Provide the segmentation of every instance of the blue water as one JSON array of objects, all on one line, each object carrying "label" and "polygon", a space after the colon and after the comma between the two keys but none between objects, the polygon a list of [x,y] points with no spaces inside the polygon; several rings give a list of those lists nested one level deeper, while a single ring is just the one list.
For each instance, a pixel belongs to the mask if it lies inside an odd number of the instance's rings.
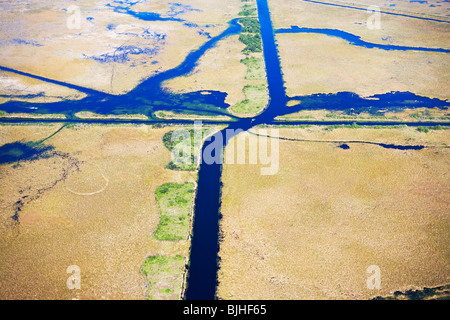
[{"label": "blue water", "polygon": [[181,22],[184,20],[175,17],[180,14],[186,12],[183,10],[177,11],[173,9],[176,7],[172,6],[170,7],[170,11],[164,16],[158,13],[152,12],[142,12],[136,11],[132,9],[133,6],[139,3],[139,1],[113,1],[110,3],[106,4],[107,7],[111,7],[117,13],[126,14],[141,20],[146,21],[172,21]]},{"label": "blue water", "polygon": [[29,142],[15,142],[13,143],[5,144],[0,147],[0,164],[11,163],[27,160],[34,160],[40,157],[45,156],[49,156],[49,152],[53,152],[54,148],[53,146],[48,146],[37,143]]},{"label": "blue water", "polygon": [[[155,120],[154,112],[160,110],[169,110],[175,112],[189,113],[201,115],[227,115],[235,119],[226,109],[230,106],[225,102],[226,93],[216,91],[196,92],[181,94],[172,94],[161,89],[161,83],[166,80],[185,75],[193,70],[201,56],[220,41],[230,35],[237,34],[241,31],[241,27],[238,23],[238,18],[229,22],[229,27],[221,34],[208,40],[199,48],[188,55],[183,63],[175,68],[158,74],[144,81],[127,94],[118,96],[105,93],[75,85],[42,77],[0,66],[0,70],[11,72],[74,89],[87,94],[86,98],[76,101],[64,101],[52,103],[32,103],[13,101],[0,105],[0,109],[7,112],[42,113],[63,113],[70,119],[78,111],[90,111],[100,114],[144,114]],[[433,107],[447,108],[449,103],[445,101],[418,96],[409,92],[388,93],[364,99],[350,92],[342,92],[335,94],[320,94],[307,96],[291,97],[286,96],[278,54],[267,3],[264,1],[259,3],[258,9],[265,54],[270,100],[269,106],[266,111],[255,119],[253,124],[266,123],[271,123],[274,117],[298,111],[302,109],[317,109],[326,107],[335,110],[365,111],[377,114],[380,109],[391,111],[398,110],[402,108]],[[449,52],[445,49],[405,47],[369,43],[362,40],[357,36],[339,30],[329,29],[316,29],[293,27],[286,30],[280,30],[276,32],[310,32],[321,33],[342,38],[351,43],[369,48],[377,47],[387,50],[416,50]],[[155,53],[150,49],[131,46],[122,46],[115,55],[105,55],[91,58],[107,63],[128,61],[130,55],[144,54],[151,55]],[[118,6],[130,8],[137,2],[129,1],[115,1]],[[293,99],[302,103],[290,108],[286,108],[286,102]],[[164,35],[157,35],[158,39],[164,40]],[[110,24],[107,28],[114,29],[114,25]]]},{"label": "blue water", "polygon": [[[219,234],[219,215],[221,196],[221,177],[222,169],[220,164],[214,163],[212,164],[201,164],[198,176],[198,185],[195,202],[195,211],[193,223],[193,231],[192,235],[187,284],[185,295],[185,300],[211,300],[215,299],[217,281]],[[222,138],[222,136],[216,134],[211,141]],[[203,147],[202,154],[204,150],[210,143],[206,142]]]},{"label": "blue water", "polygon": [[335,29],[328,29],[306,28],[301,28],[297,26],[291,26],[291,29],[279,29],[275,32],[280,34],[287,33],[309,33],[322,34],[334,37],[337,37],[347,41],[351,44],[357,46],[368,48],[375,48],[385,50],[415,51],[436,52],[450,53],[449,49],[434,48],[416,47],[389,45],[373,43],[364,41],[360,37],[350,33]]}]

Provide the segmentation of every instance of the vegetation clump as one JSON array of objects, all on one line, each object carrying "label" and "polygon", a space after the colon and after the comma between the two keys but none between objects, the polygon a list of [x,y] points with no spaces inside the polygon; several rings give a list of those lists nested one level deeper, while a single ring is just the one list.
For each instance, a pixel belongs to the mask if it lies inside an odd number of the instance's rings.
[{"label": "vegetation clump", "polygon": [[[187,163],[177,163],[172,161],[165,167],[172,170],[187,171],[195,171],[197,167],[197,163],[195,161],[195,155],[199,152],[201,145],[201,141],[195,141],[195,135],[196,133],[194,129],[188,129],[191,140],[185,139],[181,136],[176,140],[174,140],[173,135],[175,131],[171,131],[164,134],[163,139],[163,144],[168,150],[172,152],[175,147],[181,143],[180,149],[186,150],[190,148],[191,160]],[[197,134],[202,136],[206,131],[204,128],[201,133],[197,131]]]},{"label": "vegetation clump", "polygon": [[183,275],[185,267],[185,257],[179,255],[173,256],[155,255],[147,258],[144,262],[141,268],[141,272],[145,277],[148,283],[148,300],[172,300],[179,299],[181,294]]},{"label": "vegetation clump", "polygon": [[246,99],[233,106],[232,111],[238,113],[251,114],[259,112],[263,108],[264,108],[267,101],[266,96],[266,87],[264,83],[260,85],[248,85],[244,87],[243,91]]},{"label": "vegetation clump", "polygon": [[242,6],[242,11],[240,12],[239,13],[240,16],[252,16],[256,14],[256,6],[251,4],[244,4],[243,8]]},{"label": "vegetation clump", "polygon": [[257,18],[253,17],[244,17],[246,18],[241,18],[240,21],[243,26],[242,32],[245,33],[260,33],[261,31],[260,23],[259,22]]},{"label": "vegetation clump", "polygon": [[240,62],[247,66],[247,70],[246,79],[249,80],[265,80],[265,71],[262,57],[255,57],[251,56],[243,59]]},{"label": "vegetation clump", "polygon": [[262,52],[262,42],[260,34],[241,34],[239,38],[240,41],[246,45],[246,46],[243,50],[244,53],[255,52]]},{"label": "vegetation clump", "polygon": [[181,184],[175,183],[166,183],[158,187],[155,192],[156,198],[160,211],[160,222],[156,230],[153,235],[157,240],[183,240],[187,239],[189,233],[191,205],[192,205],[192,195],[194,191],[194,184],[190,182],[186,182]]}]

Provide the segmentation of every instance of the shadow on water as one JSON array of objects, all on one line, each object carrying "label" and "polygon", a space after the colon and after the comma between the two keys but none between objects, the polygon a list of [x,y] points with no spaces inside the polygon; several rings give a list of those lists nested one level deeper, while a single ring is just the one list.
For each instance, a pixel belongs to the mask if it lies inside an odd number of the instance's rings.
[{"label": "shadow on water", "polygon": [[67,126],[63,124],[58,130],[46,137],[38,141],[30,141],[26,142],[22,141],[18,141],[0,146],[0,164],[14,163],[20,161],[30,161],[45,157],[52,157],[54,150],[54,146],[48,145],[44,145],[43,143],[57,134]]},{"label": "shadow on water", "polygon": [[[191,246],[189,270],[185,298],[187,300],[210,300],[215,299],[217,283],[217,272],[219,264],[219,259],[218,255],[219,247],[219,222],[221,218],[220,210],[221,206],[221,192],[222,184],[221,179],[222,173],[223,153],[219,154],[213,154],[213,158],[217,158],[215,162],[211,164],[201,163],[198,175],[198,185],[195,202],[195,211],[193,223],[193,233],[191,242]],[[223,146],[222,151],[230,139],[239,133],[245,131],[252,127],[251,119],[243,119],[238,122],[231,124],[225,129],[218,132],[205,142],[201,150],[202,154],[209,154],[215,144]]]},{"label": "shadow on water", "polygon": [[12,163],[20,161],[30,161],[35,160],[42,157],[47,157],[51,156],[51,152],[53,152],[54,148],[53,146],[46,146],[39,143],[33,142],[25,142],[20,141],[12,143],[6,144],[0,147],[0,164],[5,164]]}]

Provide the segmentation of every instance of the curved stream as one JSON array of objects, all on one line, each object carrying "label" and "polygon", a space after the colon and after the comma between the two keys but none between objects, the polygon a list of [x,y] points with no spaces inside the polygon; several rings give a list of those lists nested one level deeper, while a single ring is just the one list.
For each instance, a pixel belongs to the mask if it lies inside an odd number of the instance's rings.
[{"label": "curved stream", "polygon": [[310,33],[321,34],[340,38],[347,41],[351,44],[357,46],[368,48],[375,48],[388,51],[392,50],[407,51],[416,51],[435,52],[450,53],[450,49],[435,48],[419,47],[415,47],[392,45],[380,44],[376,43],[368,42],[361,39],[361,37],[347,32],[335,29],[313,28],[300,27],[296,26],[292,26],[288,29],[279,29],[275,32],[279,34],[288,33]]},{"label": "curved stream", "polygon": [[[198,181],[198,188],[196,197],[190,260],[185,296],[186,300],[211,300],[216,298],[219,240],[219,229],[221,197],[221,184],[222,164],[207,164],[203,162],[200,166]],[[245,131],[256,125],[274,123],[274,118],[285,112],[288,99],[286,95],[278,53],[267,0],[257,0],[259,20],[261,25],[261,32],[268,84],[269,94],[269,103],[267,108],[259,115],[253,119],[240,119],[218,133],[211,139],[206,141],[202,149],[202,153],[217,139],[223,139],[224,148],[228,142],[225,129],[241,129]],[[294,112],[291,107],[289,112]],[[418,146],[417,150],[422,149]]]}]

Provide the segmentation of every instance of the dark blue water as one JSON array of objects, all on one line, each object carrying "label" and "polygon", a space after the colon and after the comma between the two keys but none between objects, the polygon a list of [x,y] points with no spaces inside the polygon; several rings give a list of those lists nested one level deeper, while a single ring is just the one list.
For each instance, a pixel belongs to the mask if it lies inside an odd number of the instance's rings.
[{"label": "dark blue water", "polygon": [[[221,198],[221,178],[222,168],[220,163],[208,164],[201,165],[198,176],[198,185],[195,203],[195,211],[193,223],[193,230],[191,242],[191,248],[187,281],[187,286],[185,294],[185,299],[190,300],[211,300],[215,299],[217,280],[218,257],[219,213]],[[221,134],[217,134],[211,139],[222,139]],[[203,147],[202,153],[209,144],[207,142]]]},{"label": "dark blue water", "polygon": [[39,158],[43,156],[49,156],[49,152],[53,151],[54,147],[31,142],[15,142],[0,146],[0,164],[10,163],[14,163],[19,161],[34,160]]},{"label": "dark blue water", "polygon": [[[300,139],[280,137],[278,139],[282,140],[293,141],[303,142],[326,143],[341,143],[338,147],[344,150],[350,149],[350,146],[347,144],[364,144],[375,145],[386,149],[405,150],[421,150],[425,148],[436,148],[434,147],[427,147],[423,145],[404,145],[388,144],[365,141],[349,140],[349,141],[325,140],[316,140]],[[450,148],[445,146],[441,148]],[[254,134],[256,133],[251,133]]]},{"label": "dark blue water", "polygon": [[280,34],[285,33],[309,33],[322,34],[334,37],[337,37],[347,41],[351,44],[357,46],[368,48],[375,48],[385,50],[415,51],[436,52],[450,53],[450,50],[446,49],[436,48],[414,47],[405,46],[389,45],[380,44],[368,42],[361,40],[361,37],[340,30],[334,29],[303,28],[296,26],[292,26],[288,29],[279,29],[275,32]]}]

